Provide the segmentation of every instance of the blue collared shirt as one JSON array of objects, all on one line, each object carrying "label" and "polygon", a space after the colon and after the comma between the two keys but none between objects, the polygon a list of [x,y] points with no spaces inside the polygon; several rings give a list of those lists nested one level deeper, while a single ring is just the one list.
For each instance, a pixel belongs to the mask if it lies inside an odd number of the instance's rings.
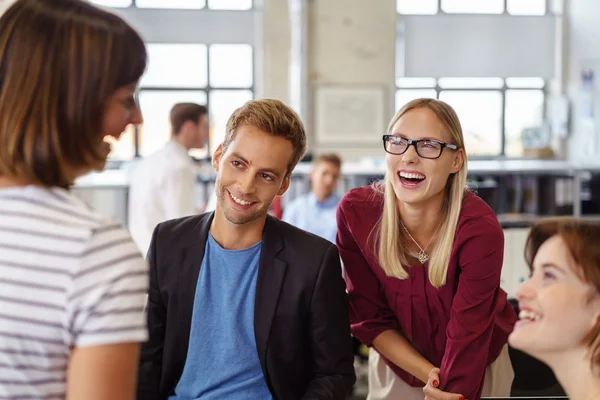
[{"label": "blue collared shirt", "polygon": [[334,193],[323,202],[319,202],[312,192],[298,197],[285,207],[282,220],[304,230],[317,235],[335,243],[337,231],[336,214],[336,209],[341,197]]}]

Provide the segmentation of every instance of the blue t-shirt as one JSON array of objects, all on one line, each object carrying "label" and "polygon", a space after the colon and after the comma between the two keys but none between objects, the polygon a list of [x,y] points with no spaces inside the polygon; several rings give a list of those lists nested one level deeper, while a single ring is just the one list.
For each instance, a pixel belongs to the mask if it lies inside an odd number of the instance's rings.
[{"label": "blue t-shirt", "polygon": [[188,352],[181,378],[175,390],[175,395],[168,398],[174,400],[219,399],[230,399],[259,400],[272,399],[262,371],[258,356],[254,332],[254,308],[258,267],[261,250],[261,242],[249,248],[240,250],[227,250],[222,248],[209,233],[195,294]]}]

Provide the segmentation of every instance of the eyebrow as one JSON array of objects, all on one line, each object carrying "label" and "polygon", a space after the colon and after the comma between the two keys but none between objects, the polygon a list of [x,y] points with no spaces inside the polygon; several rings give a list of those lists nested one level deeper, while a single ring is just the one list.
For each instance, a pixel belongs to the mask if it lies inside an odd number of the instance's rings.
[{"label": "eyebrow", "polygon": [[550,268],[558,270],[564,274],[566,274],[567,271],[563,268],[555,264],[550,262],[545,262],[547,263],[543,263],[540,267],[542,269],[546,268]]},{"label": "eyebrow", "polygon": [[430,140],[444,142],[442,139],[440,139],[428,136],[423,137],[416,139],[411,139],[406,136],[406,135],[399,133],[392,133],[392,136],[395,136],[400,137],[404,139],[415,140]]},{"label": "eyebrow", "polygon": [[[251,163],[238,153],[232,151],[231,156],[239,159],[246,164],[251,165],[253,165]],[[265,169],[260,169],[261,172],[264,172],[269,173],[273,175],[277,178],[281,176],[281,173],[272,169],[264,168]]]}]

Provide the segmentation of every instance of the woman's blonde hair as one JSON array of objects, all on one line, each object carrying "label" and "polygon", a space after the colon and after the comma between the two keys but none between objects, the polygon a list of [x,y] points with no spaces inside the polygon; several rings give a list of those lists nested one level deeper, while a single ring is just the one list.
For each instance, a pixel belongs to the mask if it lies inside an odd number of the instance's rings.
[{"label": "woman's blonde hair", "polygon": [[[409,111],[420,108],[426,108],[434,112],[440,121],[446,128],[452,139],[452,143],[463,149],[464,155],[463,164],[458,172],[450,175],[445,190],[445,199],[443,209],[443,221],[439,229],[439,235],[430,251],[429,268],[429,280],[434,287],[438,288],[444,285],[446,281],[448,266],[455,237],[455,232],[461,211],[467,180],[467,161],[462,130],[457,114],[449,105],[439,100],[425,98],[411,101],[398,111],[392,119],[388,128],[389,134],[399,119]],[[392,184],[391,177],[386,173],[384,180],[374,185],[374,190],[383,195],[384,201],[383,212],[378,224],[374,228],[374,244],[379,263],[387,276],[406,280],[409,276],[405,267],[408,263],[404,244],[410,240],[401,227],[397,199]]]}]

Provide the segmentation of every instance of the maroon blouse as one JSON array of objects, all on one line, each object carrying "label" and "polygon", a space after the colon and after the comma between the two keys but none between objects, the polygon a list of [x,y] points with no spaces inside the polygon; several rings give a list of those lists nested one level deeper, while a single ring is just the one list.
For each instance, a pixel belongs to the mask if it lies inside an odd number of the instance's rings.
[{"label": "maroon blouse", "polygon": [[[368,186],[352,190],[343,197],[337,209],[337,244],[343,262],[350,301],[350,316],[353,335],[369,347],[377,336],[387,330],[399,330],[425,358],[440,369],[440,385],[443,390],[464,395],[467,400],[480,399],[485,370],[499,355],[517,318],[505,292],[499,287],[504,247],[503,231],[492,209],[476,195],[467,192],[465,196],[449,264],[446,284],[437,290],[428,280],[428,264],[408,267],[409,279],[403,280],[386,276],[376,260],[376,254],[369,236],[381,215],[383,208],[383,197]],[[424,384],[386,359],[386,363],[405,381],[412,386],[423,386]]]}]

